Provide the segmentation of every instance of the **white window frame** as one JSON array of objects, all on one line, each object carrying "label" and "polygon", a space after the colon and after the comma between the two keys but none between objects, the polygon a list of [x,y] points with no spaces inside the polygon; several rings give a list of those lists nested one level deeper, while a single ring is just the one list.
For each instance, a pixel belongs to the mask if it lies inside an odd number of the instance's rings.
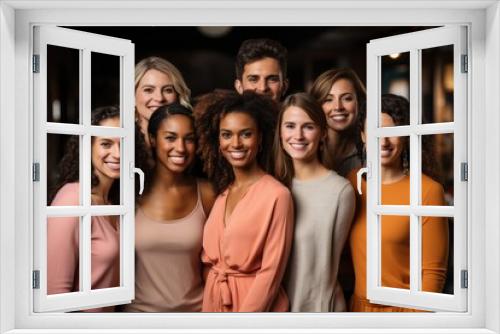
[{"label": "white window frame", "polygon": [[[134,106],[134,45],[127,40],[93,34],[64,28],[48,26],[35,26],[34,31],[34,52],[39,58],[38,72],[33,74],[34,100],[34,140],[33,145],[34,161],[38,166],[39,180],[33,183],[34,195],[34,219],[33,223],[34,237],[33,269],[38,275],[38,288],[34,288],[34,298],[33,305],[35,312],[80,310],[88,308],[128,303],[134,298],[134,218],[135,207],[133,161],[135,139]],[[48,217],[80,217],[79,228],[79,291],[70,293],[47,295],[47,233]],[[79,66],[79,123],[75,124],[47,121],[47,87],[48,45],[78,50]],[[47,134],[75,135],[79,137],[79,176],[80,203],[75,206],[50,206],[47,202]],[[119,216],[119,237],[120,281],[118,287],[91,290],[91,216]],[[91,126],[91,79],[92,52],[114,56],[118,61],[119,77],[115,78],[119,84],[120,127]],[[99,136],[120,138],[120,205],[91,205],[91,140],[92,136]]]},{"label": "white window frame", "polygon": [[[185,0],[181,2],[133,1],[124,2],[106,1],[11,1],[0,2],[0,161],[0,333],[43,333],[52,332],[79,333],[116,333],[128,327],[130,333],[149,332],[141,329],[143,322],[166,333],[182,332],[163,328],[191,328],[190,333],[253,332],[291,332],[298,333],[369,332],[455,333],[459,332],[500,333],[500,264],[498,258],[500,251],[500,207],[498,203],[500,196],[499,160],[500,126],[500,53],[500,9],[497,1],[343,1],[322,1],[294,2],[277,0],[257,2],[244,0],[235,2]],[[470,179],[468,221],[469,246],[470,272],[468,310],[466,314],[447,313],[429,314],[212,314],[168,314],[163,316],[118,314],[103,315],[67,314],[38,315],[31,312],[32,291],[28,288],[31,282],[32,223],[31,167],[32,113],[30,64],[32,26],[36,24],[78,25],[166,25],[172,25],[346,25],[419,25],[466,24],[470,25],[471,83],[468,122]],[[49,332],[39,328],[53,328]]]},{"label": "white window frame", "polygon": [[[461,180],[461,163],[467,163],[467,100],[468,72],[461,69],[469,64],[462,65],[462,56],[467,56],[467,26],[453,26],[436,28],[374,40],[367,45],[367,119],[366,126],[368,174],[367,178],[367,297],[373,303],[393,305],[435,311],[445,310],[463,312],[467,310],[467,289],[461,286],[461,272],[467,270],[467,180]],[[422,84],[421,80],[422,66],[421,50],[448,45],[453,45],[453,75],[454,87],[453,118],[452,122],[426,124],[422,123]],[[422,291],[422,234],[420,216],[448,217],[454,218],[453,230],[454,246],[450,251],[453,256],[453,294],[447,294]],[[422,146],[421,135],[453,134],[454,202],[452,206],[429,206],[421,204],[422,188]],[[381,228],[383,215],[400,215],[409,217],[410,243],[410,289],[401,289],[382,286],[382,261],[381,257],[382,241]],[[390,127],[382,127],[379,123],[381,113],[382,81],[382,57],[409,51],[410,93],[409,125]],[[382,205],[380,158],[380,137],[408,136],[410,152],[410,202],[406,205]]]}]

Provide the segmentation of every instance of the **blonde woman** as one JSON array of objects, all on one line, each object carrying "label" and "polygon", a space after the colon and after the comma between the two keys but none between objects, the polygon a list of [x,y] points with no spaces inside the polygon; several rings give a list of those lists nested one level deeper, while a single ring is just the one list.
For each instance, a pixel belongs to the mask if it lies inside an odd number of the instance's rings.
[{"label": "blonde woman", "polygon": [[191,93],[185,82],[181,73],[173,64],[162,58],[153,56],[141,60],[135,67],[135,89],[136,111],[136,119],[143,135],[147,146],[151,146],[147,133],[148,123],[151,116],[155,110],[164,105],[168,105],[177,102],[187,108],[191,109],[190,100]]}]

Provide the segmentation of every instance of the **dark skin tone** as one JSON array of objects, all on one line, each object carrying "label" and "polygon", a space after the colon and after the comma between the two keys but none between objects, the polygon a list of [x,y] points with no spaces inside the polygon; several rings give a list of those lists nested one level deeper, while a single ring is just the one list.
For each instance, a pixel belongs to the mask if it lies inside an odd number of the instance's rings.
[{"label": "dark skin tone", "polygon": [[[157,157],[155,166],[154,177],[151,188],[142,198],[140,202],[141,208],[149,218],[160,221],[180,219],[191,213],[197,202],[197,188],[196,179],[185,172],[193,160],[195,152],[194,130],[191,121],[186,116],[174,115],[162,121],[155,138],[150,138]],[[210,184],[203,180],[200,184],[201,195],[204,211],[208,215],[215,199],[215,195]]]},{"label": "dark skin tone", "polygon": [[255,120],[246,113],[238,112],[232,112],[223,117],[220,122],[219,143],[222,154],[231,165],[235,176],[235,180],[229,187],[229,191],[226,199],[225,216],[225,224],[228,224],[231,214],[239,201],[244,197],[250,186],[258,180],[265,173],[258,164],[256,158],[261,139]]}]

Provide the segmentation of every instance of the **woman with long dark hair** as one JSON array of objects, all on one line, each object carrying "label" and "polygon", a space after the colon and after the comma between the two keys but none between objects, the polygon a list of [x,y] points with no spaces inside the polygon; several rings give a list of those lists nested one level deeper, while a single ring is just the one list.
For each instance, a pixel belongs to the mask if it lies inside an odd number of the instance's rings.
[{"label": "woman with long dark hair", "polygon": [[360,162],[356,148],[356,144],[359,133],[357,126],[357,120],[360,107],[365,103],[366,97],[365,87],[355,72],[349,68],[338,68],[329,70],[321,74],[314,82],[310,91],[311,95],[320,103],[327,118],[328,130],[328,138],[324,152],[324,160],[326,165],[334,170],[342,176],[346,176],[352,169],[359,168]]},{"label": "woman with long dark hair", "polygon": [[208,107],[198,120],[197,125],[205,170],[214,184],[218,195],[204,229],[202,260],[205,266],[206,283],[203,300],[203,312],[247,312],[288,311],[288,300],[281,283],[290,250],[293,228],[293,205],[291,195],[287,188],[271,176],[271,152],[275,122],[276,106],[272,100],[252,92],[244,92],[241,96],[235,93],[229,94],[220,101]]},{"label": "woman with long dark hair", "polygon": [[190,170],[194,162],[197,143],[193,116],[191,110],[177,103],[160,107],[153,113],[148,123],[148,135],[155,167],[147,172],[145,192],[138,201],[135,222],[136,231],[135,238],[136,259],[135,284],[135,298],[132,303],[124,306],[124,312],[201,312],[203,288],[202,267],[200,258],[203,228],[215,197],[210,184],[193,176]]},{"label": "woman with long dark hair", "polygon": [[[48,283],[47,288],[48,294],[56,294],[79,291],[79,217],[53,217],[48,219],[47,232],[47,252],[48,270],[47,275]],[[120,245],[119,218],[115,216],[93,216],[91,222],[91,289],[98,289],[119,286],[119,253]],[[120,153],[120,138],[93,137],[91,144],[91,205],[104,205],[119,204]],[[66,152],[61,161],[59,180],[53,195],[49,199],[52,206],[80,205],[79,158],[79,150],[78,137],[74,136],[69,140]],[[92,110],[91,125],[118,127],[120,111],[115,107],[103,107]],[[105,311],[112,311],[114,307],[93,309],[94,312]]]},{"label": "woman with long dark hair", "polygon": [[[410,216],[400,216],[386,215],[381,218],[381,260],[382,264],[381,277],[382,286],[409,290],[410,274],[410,247],[409,243],[410,229]],[[410,205],[409,147],[409,139],[404,137],[384,137],[379,140],[380,146],[381,204],[400,205]],[[355,312],[408,312],[417,310],[370,303],[366,295],[367,277],[367,269],[366,254],[367,250],[366,219],[366,181],[362,179],[362,195],[357,198],[357,208],[349,240],[355,275],[355,286],[349,309]],[[441,292],[446,279],[448,252],[448,221],[442,217],[421,217],[422,237],[422,291]],[[382,95],[380,121],[382,127],[398,126],[409,124],[409,102],[403,97],[391,94]],[[422,164],[422,205],[444,205],[444,188],[432,178],[432,170],[426,169],[431,165],[426,145],[423,145]],[[365,128],[366,111],[361,109],[359,124],[362,143],[366,143]],[[354,186],[356,182],[356,170],[348,176]]]}]

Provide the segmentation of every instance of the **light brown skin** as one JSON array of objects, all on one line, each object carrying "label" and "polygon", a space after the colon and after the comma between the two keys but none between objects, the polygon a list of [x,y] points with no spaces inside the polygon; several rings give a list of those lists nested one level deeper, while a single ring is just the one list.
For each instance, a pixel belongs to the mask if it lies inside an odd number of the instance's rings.
[{"label": "light brown skin", "polygon": [[[120,163],[120,141],[118,138],[96,137],[92,141],[92,165],[94,166],[95,174],[99,180],[99,184],[91,189],[91,200],[93,205],[109,205],[109,192],[114,181],[120,178],[119,170],[111,169],[107,166],[107,163]],[[119,117],[114,117],[100,121],[99,125],[102,126],[119,127]]]},{"label": "light brown skin", "polygon": [[[382,184],[389,184],[397,182],[406,176],[401,162],[401,156],[404,145],[404,140],[400,137],[383,137],[380,144],[381,148],[381,155],[380,159],[381,165],[381,176]],[[385,113],[381,113],[381,127],[390,127],[395,125],[392,117]],[[362,141],[366,144],[366,136],[364,130],[361,134]],[[366,129],[366,122],[365,127]]]}]

